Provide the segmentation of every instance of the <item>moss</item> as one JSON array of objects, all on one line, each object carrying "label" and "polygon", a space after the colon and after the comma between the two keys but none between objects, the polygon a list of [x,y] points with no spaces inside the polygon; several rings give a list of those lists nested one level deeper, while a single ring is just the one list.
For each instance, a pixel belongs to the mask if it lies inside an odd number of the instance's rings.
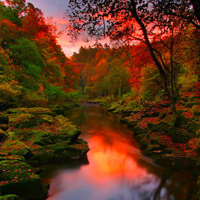
[{"label": "moss", "polygon": [[148,123],[148,128],[153,132],[163,132],[163,131],[167,132],[170,126],[167,124],[163,122],[161,122],[157,124]]},{"label": "moss", "polygon": [[9,114],[14,114],[29,113],[35,115],[40,115],[42,114],[47,115],[56,116],[56,113],[51,111],[51,109],[49,108],[37,107],[33,107],[35,108],[20,108],[8,109],[7,112]]},{"label": "moss", "polygon": [[187,130],[196,134],[197,131],[200,130],[200,123],[196,121],[192,120],[194,121],[188,123],[187,126]]},{"label": "moss", "polygon": [[21,200],[19,197],[19,196],[11,194],[9,195],[2,196],[1,195],[0,200]]},{"label": "moss", "polygon": [[183,112],[182,114],[177,116],[175,120],[174,126],[176,127],[183,128],[184,127],[189,123],[190,119],[191,118],[186,117]]},{"label": "moss", "polygon": [[23,156],[15,155],[3,155],[5,156],[0,156],[0,161],[11,160],[24,161],[25,161],[25,158]]},{"label": "moss", "polygon": [[121,105],[117,102],[113,102],[115,103],[111,103],[108,108],[108,111],[113,111],[119,107]]},{"label": "moss", "polygon": [[22,113],[18,114],[13,114],[9,116],[9,125],[14,127],[17,128],[29,128],[34,127],[37,123],[37,117],[31,114],[27,113]]},{"label": "moss", "polygon": [[193,138],[193,135],[185,130],[184,129],[180,129],[175,127],[170,127],[172,128],[169,128],[168,132],[168,136],[171,137],[172,141],[176,143],[184,143],[184,144],[186,143]]},{"label": "moss", "polygon": [[26,156],[30,151],[29,147],[27,145],[20,141],[16,140],[10,140],[10,139],[6,141],[0,148],[1,152],[5,152],[11,155],[11,154],[16,155],[17,155],[21,156],[26,157]]},{"label": "moss", "polygon": [[189,169],[193,168],[197,166],[197,160],[195,158],[183,156],[174,156],[171,154],[163,154],[159,156],[154,156],[153,159],[154,162],[159,165],[166,166],[171,167],[169,168],[180,169]]},{"label": "moss", "polygon": [[88,152],[89,150],[87,143],[83,140],[79,139],[74,143],[70,145],[66,142],[65,141],[50,145],[46,145],[38,149],[33,150],[33,152],[34,156],[30,159],[33,160],[37,160],[41,163],[49,163],[61,161],[67,161],[73,159],[77,159],[79,158]]},{"label": "moss", "polygon": [[149,137],[151,144],[156,145],[160,145],[162,147],[167,147],[168,145],[169,140],[168,139],[164,134],[158,133],[157,132],[155,133],[150,134],[150,139]]},{"label": "moss", "polygon": [[140,127],[139,125],[136,125],[133,129],[134,136],[136,137],[136,136],[144,133],[148,133],[148,129]]},{"label": "moss", "polygon": [[191,108],[195,105],[197,105],[197,103],[195,102],[189,102],[185,104],[185,108]]},{"label": "moss", "polygon": [[28,199],[29,198],[40,198],[44,197],[45,194],[43,189],[42,182],[39,176],[34,174],[32,169],[31,166],[23,162],[21,162],[14,160],[12,161],[8,160],[6,161],[1,161],[0,163],[0,167],[1,171],[0,176],[1,181],[0,188],[2,195],[13,194],[15,194],[22,198]]}]

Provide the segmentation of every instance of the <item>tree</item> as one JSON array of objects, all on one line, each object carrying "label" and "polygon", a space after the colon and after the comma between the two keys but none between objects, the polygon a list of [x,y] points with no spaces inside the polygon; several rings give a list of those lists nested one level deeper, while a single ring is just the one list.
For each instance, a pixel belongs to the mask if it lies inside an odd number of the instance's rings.
[{"label": "tree", "polygon": [[[175,5],[174,11],[178,9],[188,9],[189,2],[183,0],[175,1],[167,0],[163,2],[166,4],[165,8],[168,12],[164,12],[164,10],[161,6],[163,1],[158,0],[154,1],[148,0],[149,1],[141,0],[101,0],[97,1],[91,0],[70,0],[69,5],[68,15],[70,19],[69,24],[67,27],[70,34],[75,41],[82,31],[87,32],[88,36],[99,38],[106,36],[116,39],[125,37],[130,40],[136,39],[144,42],[147,46],[152,59],[160,74],[162,82],[162,86],[167,96],[171,101],[174,113],[176,111],[174,95],[172,90],[170,89],[166,72],[165,66],[158,51],[152,46],[152,40],[156,40],[157,27],[159,27],[160,35],[171,33],[175,25],[173,21],[177,19],[176,16],[171,19],[169,10]],[[181,24],[188,23],[188,21],[192,23],[196,22],[196,17],[192,14],[193,18],[189,21],[187,18],[181,18],[183,19]],[[171,53],[173,53],[173,41],[172,43]],[[194,13],[193,9],[190,8],[192,13]],[[184,2],[184,7],[180,5]],[[188,4],[185,6],[185,2]],[[154,20],[156,23],[153,24]]]}]

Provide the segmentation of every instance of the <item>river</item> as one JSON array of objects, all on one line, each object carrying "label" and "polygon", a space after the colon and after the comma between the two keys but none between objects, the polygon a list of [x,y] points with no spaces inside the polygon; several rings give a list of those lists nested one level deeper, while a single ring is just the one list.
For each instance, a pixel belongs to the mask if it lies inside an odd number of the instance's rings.
[{"label": "river", "polygon": [[119,116],[108,112],[105,108],[94,105],[84,104],[77,108],[70,110],[67,114],[69,119],[77,125],[81,127],[82,131],[81,137],[88,142],[90,149],[86,157],[79,161],[72,161],[67,163],[57,164],[45,166],[46,170],[41,175],[44,182],[50,182],[50,187],[48,200],[196,200],[197,189],[195,177],[188,171],[171,171],[155,165],[150,158],[141,155],[137,142],[134,140],[132,131],[128,129],[126,125],[119,123]]}]

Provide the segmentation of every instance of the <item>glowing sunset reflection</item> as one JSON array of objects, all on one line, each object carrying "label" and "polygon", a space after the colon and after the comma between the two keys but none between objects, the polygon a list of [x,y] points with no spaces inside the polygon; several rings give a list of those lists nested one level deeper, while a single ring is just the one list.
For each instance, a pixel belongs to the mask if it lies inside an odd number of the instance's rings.
[{"label": "glowing sunset reflection", "polygon": [[[86,140],[90,146],[90,150],[87,155],[89,164],[85,165],[79,165],[75,167],[66,167],[58,171],[52,180],[48,200],[130,200],[153,200],[164,199],[168,200],[172,199],[177,200],[186,200],[188,192],[192,186],[185,185],[182,183],[183,175],[179,175],[175,174],[176,179],[171,179],[169,174],[162,169],[152,164],[151,160],[141,155],[139,150],[135,147],[136,143],[134,142],[131,129],[130,131],[123,125],[118,122],[117,117],[104,112],[103,108],[91,106],[75,110],[70,113],[70,120],[76,121],[83,131],[82,138]],[[178,192],[176,191],[182,191],[182,193]]]}]

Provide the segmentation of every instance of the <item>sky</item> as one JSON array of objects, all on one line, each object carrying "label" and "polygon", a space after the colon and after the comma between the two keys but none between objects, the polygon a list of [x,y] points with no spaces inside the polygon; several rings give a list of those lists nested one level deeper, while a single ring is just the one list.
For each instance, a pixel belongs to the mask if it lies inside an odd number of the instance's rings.
[{"label": "sky", "polygon": [[28,0],[26,1],[32,3],[35,7],[39,8],[43,12],[44,16],[49,18],[52,17],[52,22],[55,23],[59,31],[63,31],[63,33],[58,39],[58,44],[60,44],[61,45],[63,50],[67,57],[71,57],[72,56],[74,52],[78,52],[79,48],[82,46],[87,46],[91,45],[92,46],[95,42],[96,41],[85,42],[81,39],[80,39],[74,44],[73,45],[70,41],[70,37],[66,35],[68,34],[67,33],[65,29],[66,28],[67,20],[65,17],[64,12],[66,11],[68,4],[69,0]]}]

